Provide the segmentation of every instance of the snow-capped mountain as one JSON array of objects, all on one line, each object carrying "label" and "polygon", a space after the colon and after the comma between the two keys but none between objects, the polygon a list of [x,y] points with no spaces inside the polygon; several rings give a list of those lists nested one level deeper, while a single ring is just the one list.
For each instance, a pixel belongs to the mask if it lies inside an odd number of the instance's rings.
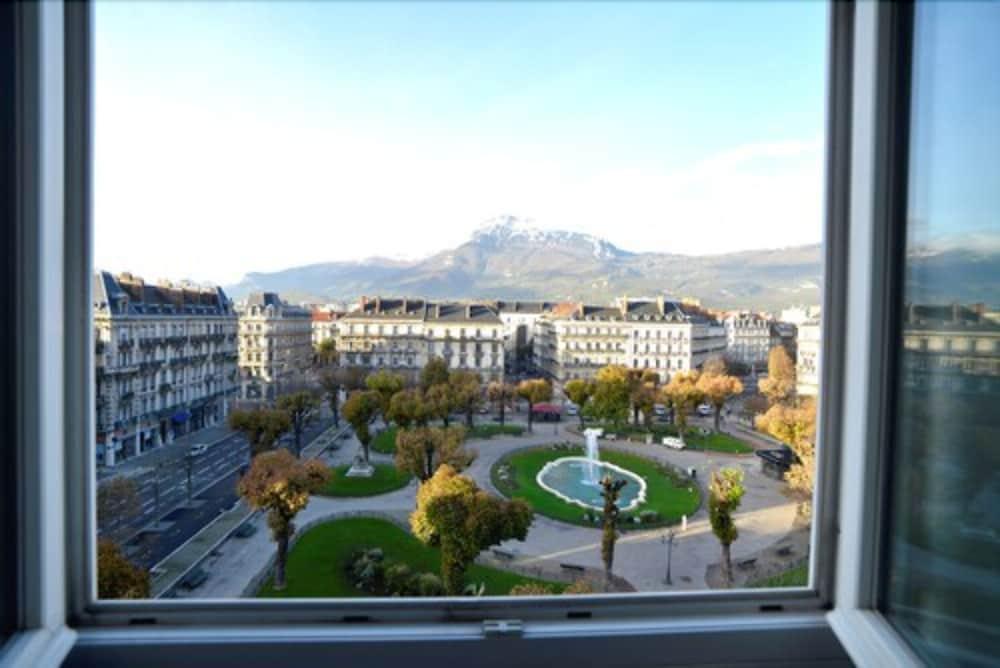
[{"label": "snow-capped mountain", "polygon": [[[602,238],[574,232],[544,229],[529,219],[503,216],[488,220],[471,234],[467,242],[419,260],[369,258],[361,261],[322,263],[266,273],[251,273],[226,290],[237,299],[254,290],[273,290],[292,300],[349,300],[361,295],[415,295],[432,298],[584,300],[605,304],[615,296],[663,294],[674,297],[696,297],[712,307],[778,310],[789,305],[821,302],[822,256],[820,245],[749,251],[709,256],[689,256],[658,252],[629,252]],[[942,299],[1000,303],[1000,282],[984,276],[985,269],[999,266],[997,254],[988,251],[964,252],[955,246],[911,254],[907,283],[910,294],[924,302]],[[982,252],[991,258],[983,263]]]}]

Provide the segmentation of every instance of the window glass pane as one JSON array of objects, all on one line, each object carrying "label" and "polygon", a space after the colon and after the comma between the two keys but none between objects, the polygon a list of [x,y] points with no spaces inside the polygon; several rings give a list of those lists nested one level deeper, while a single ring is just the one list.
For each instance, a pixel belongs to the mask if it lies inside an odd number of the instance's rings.
[{"label": "window glass pane", "polygon": [[[97,1],[95,32],[95,382],[100,594],[107,597],[340,597],[577,591],[662,592],[807,584],[819,368],[827,11],[823,2],[659,3],[125,2]],[[722,469],[739,472],[740,503],[730,502],[712,531],[709,477]],[[460,497],[436,516],[417,490]],[[600,481],[624,482],[614,506],[606,509]],[[426,482],[445,462],[461,472],[462,480]],[[323,482],[290,471],[316,458]],[[257,464],[275,458],[280,480],[268,478]],[[616,538],[613,561],[603,537]]]},{"label": "window glass pane", "polygon": [[995,410],[1000,399],[1000,83],[995,71],[1000,58],[1000,5],[992,3],[925,3],[918,3],[915,10],[906,260],[897,387],[898,405],[891,471],[891,510],[885,604],[892,621],[930,660],[956,666],[992,663],[1000,656],[1000,477],[1000,427]]}]

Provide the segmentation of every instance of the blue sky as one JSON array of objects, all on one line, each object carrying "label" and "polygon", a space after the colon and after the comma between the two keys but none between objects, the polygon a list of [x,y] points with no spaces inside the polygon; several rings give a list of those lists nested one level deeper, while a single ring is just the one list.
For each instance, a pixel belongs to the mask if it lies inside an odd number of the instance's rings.
[{"label": "blue sky", "polygon": [[96,3],[95,162],[96,265],[159,277],[230,281],[249,271],[379,255],[417,257],[461,242],[487,218],[506,213],[532,219],[540,227],[576,230],[602,236],[627,249],[699,254],[817,242],[821,238],[822,146],[825,89],[826,5],[819,2],[645,2],[641,3],[425,2],[129,2],[119,0]]}]

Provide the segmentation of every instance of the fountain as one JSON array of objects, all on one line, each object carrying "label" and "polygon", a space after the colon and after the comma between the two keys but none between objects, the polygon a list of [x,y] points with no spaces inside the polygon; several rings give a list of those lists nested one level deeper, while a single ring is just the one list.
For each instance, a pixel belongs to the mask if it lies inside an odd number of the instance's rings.
[{"label": "fountain", "polygon": [[624,479],[628,484],[622,489],[619,501],[619,509],[625,511],[631,510],[645,501],[646,483],[641,477],[630,471],[614,464],[600,461],[599,454],[598,437],[602,431],[597,429],[586,429],[584,433],[585,437],[585,456],[572,456],[559,458],[545,464],[536,477],[538,485],[566,502],[589,509],[600,510],[603,504],[601,493],[600,481],[603,476],[610,475],[616,479]]}]

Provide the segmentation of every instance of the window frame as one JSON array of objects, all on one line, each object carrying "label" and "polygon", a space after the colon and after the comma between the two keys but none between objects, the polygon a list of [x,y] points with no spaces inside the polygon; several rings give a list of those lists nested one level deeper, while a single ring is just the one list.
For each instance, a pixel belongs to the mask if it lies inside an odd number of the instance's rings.
[{"label": "window frame", "polygon": [[[21,76],[17,90],[28,125],[20,165],[30,205],[19,216],[21,275],[31,279],[18,284],[19,313],[27,319],[17,332],[22,369],[17,378],[28,433],[19,433],[18,453],[26,456],[18,489],[30,503],[19,509],[24,530],[20,556],[24,566],[23,632],[4,647],[0,662],[31,660],[32,665],[84,664],[99,657],[143,657],[148,665],[176,660],[199,646],[199,659],[249,648],[248,662],[267,665],[268,653],[294,647],[329,658],[331,648],[367,648],[372,653],[420,647],[463,657],[469,646],[457,641],[512,636],[525,642],[504,642],[504,659],[550,644],[567,658],[591,659],[641,647],[662,648],[669,639],[672,662],[741,660],[843,659],[831,628],[854,659],[887,658],[894,664],[913,656],[877,611],[879,512],[882,502],[888,327],[877,307],[886,305],[883,259],[893,268],[886,237],[888,190],[884,182],[890,161],[884,85],[898,51],[892,5],[845,2],[829,3],[829,31],[822,364],[819,368],[824,390],[819,412],[815,508],[809,588],[557,598],[457,599],[405,602],[389,600],[93,602],[94,545],[92,428],[93,424],[90,234],[91,3],[19,4]],[[497,619],[516,619],[508,626],[489,624]],[[853,494],[861,488],[879,491],[867,496]]]}]

